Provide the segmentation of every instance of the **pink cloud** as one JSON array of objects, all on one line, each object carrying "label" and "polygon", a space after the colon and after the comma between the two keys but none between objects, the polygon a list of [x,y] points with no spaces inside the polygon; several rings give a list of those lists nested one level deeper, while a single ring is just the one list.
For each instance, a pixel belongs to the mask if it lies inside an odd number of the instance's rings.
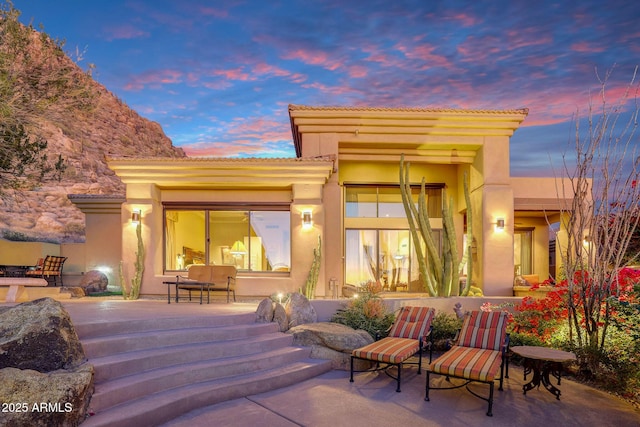
[{"label": "pink cloud", "polygon": [[146,37],[149,37],[149,33],[140,29],[140,28],[130,24],[124,24],[116,27],[112,27],[105,29],[106,36],[109,41],[115,40],[130,39],[134,39]]},{"label": "pink cloud", "polygon": [[595,44],[586,42],[584,40],[580,42],[574,43],[570,46],[570,49],[576,52],[587,53],[597,53],[605,51],[604,47],[600,46],[596,46]]},{"label": "pink cloud", "polygon": [[[490,40],[484,40],[485,44],[480,43],[476,40],[471,39],[457,46],[457,51],[462,57],[462,61],[479,64],[489,62],[489,58],[496,57],[494,56],[500,52],[499,48],[492,44]],[[482,48],[478,47],[482,46]]]},{"label": "pink cloud", "polygon": [[475,25],[479,23],[480,20],[477,17],[463,13],[457,13],[457,14],[450,16],[448,19],[460,22],[462,26],[466,27],[470,27]]},{"label": "pink cloud", "polygon": [[354,90],[349,86],[331,86],[319,83],[320,82],[313,82],[315,83],[303,84],[302,87],[308,89],[314,89],[324,94],[335,96],[338,95],[342,96],[342,95],[354,93]]},{"label": "pink cloud", "polygon": [[403,53],[407,58],[420,60],[421,62],[425,63],[428,68],[435,67],[442,67],[447,68],[452,66],[451,62],[444,56],[432,53],[436,50],[436,47],[429,44],[422,44],[414,46],[408,46],[399,43],[394,46],[395,48]]},{"label": "pink cloud", "polygon": [[366,67],[358,65],[353,65],[355,66],[349,66],[347,67],[347,71],[350,77],[355,78],[362,78],[367,76],[368,74],[368,70]]},{"label": "pink cloud", "polygon": [[227,10],[223,10],[210,7],[202,7],[199,9],[199,13],[204,16],[210,16],[218,18],[226,18],[230,15],[229,14]]},{"label": "pink cloud", "polygon": [[258,156],[264,157],[265,152],[285,156],[291,156],[292,152],[290,127],[286,121],[278,121],[263,117],[244,118],[239,116],[224,124],[219,132],[222,136],[220,141],[203,140],[181,146],[189,157],[236,157],[241,155]]},{"label": "pink cloud", "polygon": [[529,28],[507,31],[506,35],[508,43],[505,45],[507,50],[513,50],[525,48],[533,46],[539,46],[550,45],[554,42],[552,36],[548,34],[541,36],[537,28]]},{"label": "pink cloud", "polygon": [[181,82],[183,74],[181,71],[172,69],[166,69],[162,70],[156,70],[148,71],[138,75],[133,76],[124,87],[125,90],[135,91],[139,91],[148,86],[150,87],[157,88],[165,84],[175,84]]},{"label": "pink cloud", "polygon": [[227,79],[231,80],[235,80],[244,81],[253,80],[247,72],[242,69],[242,66],[234,69],[229,69],[211,70],[210,75],[218,76],[222,76]]},{"label": "pink cloud", "polygon": [[298,60],[306,64],[320,66],[331,71],[335,71],[343,65],[341,62],[330,58],[326,52],[315,50],[314,51],[301,49],[295,49],[297,50],[290,51],[282,55],[282,59],[291,60]]}]

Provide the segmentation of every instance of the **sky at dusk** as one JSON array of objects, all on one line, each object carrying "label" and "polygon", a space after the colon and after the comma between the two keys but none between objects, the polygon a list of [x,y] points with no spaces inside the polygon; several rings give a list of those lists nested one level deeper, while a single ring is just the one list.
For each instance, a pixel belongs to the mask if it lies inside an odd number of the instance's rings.
[{"label": "sky at dusk", "polygon": [[78,51],[82,56],[77,62],[82,68],[95,64],[94,78],[144,117],[159,122],[168,136],[190,156],[241,157],[295,157],[287,105],[499,109],[529,108],[529,116],[511,140],[511,169],[514,176],[550,175],[550,160],[558,168],[560,153],[568,151],[575,129],[571,122],[577,110],[586,111],[590,94],[597,94],[600,78],[613,69],[607,85],[609,101],[617,100],[631,80],[635,66],[640,65],[640,2],[626,0],[536,1],[324,0],[171,0],[14,0],[14,7],[22,12],[22,22],[40,26],[52,37],[66,40],[65,49],[73,58]]}]

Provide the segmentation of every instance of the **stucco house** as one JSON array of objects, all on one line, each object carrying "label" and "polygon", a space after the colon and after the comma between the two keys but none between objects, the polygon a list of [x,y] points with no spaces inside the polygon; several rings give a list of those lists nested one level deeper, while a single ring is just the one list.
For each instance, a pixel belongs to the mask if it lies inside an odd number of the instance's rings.
[{"label": "stucco house", "polygon": [[[549,224],[558,222],[563,208],[569,201],[558,198],[563,183],[555,178],[517,178],[509,176],[510,138],[527,116],[528,110],[473,110],[412,108],[323,107],[289,105],[289,113],[296,158],[109,158],[108,165],[126,185],[126,199],[101,200],[106,210],[101,212],[94,199],[77,196],[71,199],[87,214],[87,262],[103,257],[108,263],[121,258],[125,277],[132,277],[137,242],[134,221],[140,220],[146,252],[142,294],[166,294],[164,283],[193,264],[234,264],[239,268],[237,295],[259,296],[298,291],[304,284],[320,237],[322,242],[322,261],[316,293],[318,298],[340,296],[345,285],[357,286],[371,280],[379,280],[389,292],[424,292],[419,274],[411,237],[399,192],[399,169],[401,154],[411,165],[411,181],[418,189],[423,176],[426,181],[431,225],[436,231],[442,228],[441,207],[444,187],[454,202],[454,222],[461,246],[467,222],[462,179],[469,178],[472,208],[474,269],[472,281],[488,296],[511,296],[515,274],[538,274],[541,279],[547,278],[556,260],[549,258]],[[111,234],[121,252],[105,243]],[[115,221],[102,221],[108,208]]]}]

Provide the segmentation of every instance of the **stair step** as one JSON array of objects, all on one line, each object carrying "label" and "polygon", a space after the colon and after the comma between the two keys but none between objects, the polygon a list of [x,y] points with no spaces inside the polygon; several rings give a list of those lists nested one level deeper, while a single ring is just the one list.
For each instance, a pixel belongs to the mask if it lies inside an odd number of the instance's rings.
[{"label": "stair step", "polygon": [[214,327],[236,325],[246,325],[255,323],[255,313],[242,313],[240,314],[226,314],[206,316],[172,317],[165,318],[161,317],[146,319],[122,320],[103,322],[89,322],[74,324],[76,332],[82,341],[93,338],[148,331],[163,330],[181,329],[193,327]]},{"label": "stair step", "polygon": [[237,356],[263,352],[291,345],[294,336],[278,332],[274,333],[264,334],[248,339],[244,338],[235,340],[189,344],[127,352],[96,358],[90,358],[89,362],[93,364],[95,369],[95,382],[99,383],[108,380],[172,365],[190,363],[204,359],[221,358]]},{"label": "stair step", "polygon": [[123,377],[97,385],[91,401],[91,411],[98,413],[108,408],[164,390],[212,380],[225,378],[237,375],[243,375],[249,372],[266,370],[293,363],[308,358],[310,353],[309,348],[295,347],[285,347],[279,349],[238,357],[204,360],[192,363],[172,366]]},{"label": "stair step", "polygon": [[197,383],[152,394],[142,398],[112,407],[105,411],[89,418],[83,423],[83,427],[101,426],[138,427],[142,425],[156,425],[167,422],[181,415],[196,409],[222,402],[287,386],[321,374],[331,369],[331,362],[326,360],[306,359],[303,361],[295,362],[282,367],[237,376]]},{"label": "stair step", "polygon": [[255,323],[250,325],[235,325],[212,327],[198,327],[192,326],[187,328],[163,330],[130,333],[83,339],[82,344],[85,354],[90,359],[131,351],[173,346],[183,344],[218,341],[246,338],[266,333],[276,332],[278,328],[275,323]]}]

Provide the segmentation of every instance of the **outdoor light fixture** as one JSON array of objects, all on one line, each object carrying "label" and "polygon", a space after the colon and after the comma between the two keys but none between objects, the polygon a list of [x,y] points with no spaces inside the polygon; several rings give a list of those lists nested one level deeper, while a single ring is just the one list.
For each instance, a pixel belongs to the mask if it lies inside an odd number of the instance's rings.
[{"label": "outdoor light fixture", "polygon": [[312,226],[312,212],[310,211],[304,211],[302,215],[302,217],[303,227],[307,228]]},{"label": "outdoor light fixture", "polygon": [[246,248],[242,241],[238,240],[231,246],[230,253],[234,255],[242,255],[246,254]]},{"label": "outdoor light fixture", "polygon": [[505,227],[505,219],[503,218],[497,218],[496,225],[496,230],[499,231],[504,231]]},{"label": "outdoor light fixture", "polygon": [[132,211],[131,221],[132,225],[136,226],[140,223],[141,217],[141,211],[137,209]]}]

